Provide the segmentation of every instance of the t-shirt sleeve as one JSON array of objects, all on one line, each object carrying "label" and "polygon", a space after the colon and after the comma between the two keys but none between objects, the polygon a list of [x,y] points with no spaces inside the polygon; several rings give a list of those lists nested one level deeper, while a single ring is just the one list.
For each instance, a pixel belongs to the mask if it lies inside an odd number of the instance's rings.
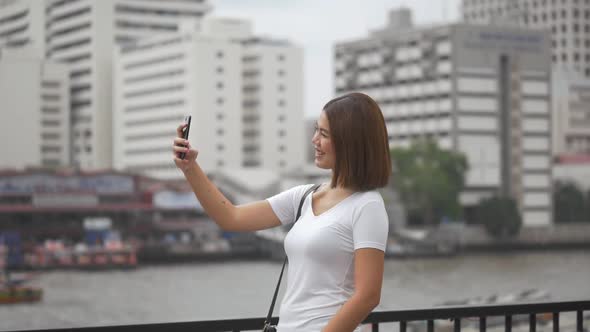
[{"label": "t-shirt sleeve", "polygon": [[294,222],[299,204],[302,197],[306,190],[314,184],[308,184],[306,185],[300,185],[284,191],[266,199],[270,204],[274,212],[280,221],[284,225],[289,224]]},{"label": "t-shirt sleeve", "polygon": [[353,236],[354,250],[362,248],[373,248],[385,251],[388,237],[389,225],[388,217],[383,202],[379,201],[370,201],[363,206],[353,220]]}]

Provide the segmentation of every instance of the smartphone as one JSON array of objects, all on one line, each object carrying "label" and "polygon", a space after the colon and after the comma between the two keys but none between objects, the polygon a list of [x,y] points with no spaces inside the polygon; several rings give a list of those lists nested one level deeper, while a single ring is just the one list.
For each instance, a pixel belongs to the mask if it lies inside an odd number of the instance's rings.
[{"label": "smartphone", "polygon": [[[189,115],[184,117],[184,123],[186,123],[188,125],[183,128],[183,139],[187,140],[189,136],[189,134],[191,123],[191,116]],[[186,153],[184,152],[179,153],[179,159],[184,159],[186,155]]]}]

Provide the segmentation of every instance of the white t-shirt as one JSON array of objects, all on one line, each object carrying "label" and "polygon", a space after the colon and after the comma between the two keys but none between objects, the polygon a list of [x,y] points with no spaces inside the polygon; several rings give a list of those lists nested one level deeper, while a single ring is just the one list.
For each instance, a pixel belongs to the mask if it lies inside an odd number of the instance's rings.
[{"label": "white t-shirt", "polygon": [[[376,191],[354,193],[318,216],[314,215],[311,205],[311,193],[307,196],[302,207],[301,217],[285,237],[285,248],[288,258],[287,288],[280,308],[278,332],[320,332],[341,307],[354,294],[354,250],[361,248],[374,248],[385,251],[388,234],[388,218],[381,195]],[[284,225],[294,222],[300,201],[305,191],[313,185],[307,184],[289,189],[267,199],[276,215]]]}]

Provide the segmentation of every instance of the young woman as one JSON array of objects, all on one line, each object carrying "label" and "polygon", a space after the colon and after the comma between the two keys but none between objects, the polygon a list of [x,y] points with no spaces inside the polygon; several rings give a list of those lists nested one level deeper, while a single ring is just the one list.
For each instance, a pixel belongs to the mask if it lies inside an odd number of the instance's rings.
[{"label": "young woman", "polygon": [[[280,307],[278,332],[331,332],[358,331],[358,326],[379,303],[384,267],[384,255],[388,234],[388,218],[382,198],[376,189],[387,185],[391,171],[391,165],[387,131],[382,113],[375,101],[363,93],[351,93],[332,100],[325,105],[317,122],[312,141],[315,148],[315,163],[317,167],[332,170],[331,182],[323,184],[303,202],[301,217],[285,237],[285,248],[289,262],[286,291]],[[302,195],[314,184],[300,185],[261,201],[235,206],[210,182],[196,161],[198,152],[190,146],[189,142],[181,138],[183,125],[177,128],[179,137],[174,140],[174,161],[184,174],[205,211],[222,229],[232,231],[254,231],[293,223]],[[179,152],[187,153],[184,161],[176,156]]]}]

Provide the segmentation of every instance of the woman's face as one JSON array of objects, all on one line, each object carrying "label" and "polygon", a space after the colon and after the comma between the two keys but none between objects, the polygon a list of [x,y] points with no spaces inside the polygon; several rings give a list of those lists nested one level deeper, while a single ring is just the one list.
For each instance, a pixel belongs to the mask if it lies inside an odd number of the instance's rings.
[{"label": "woman's face", "polygon": [[315,125],[315,129],[312,141],[315,151],[315,165],[323,169],[333,169],[335,162],[335,155],[330,134],[330,129],[328,119],[325,111],[322,111],[318,120]]}]

